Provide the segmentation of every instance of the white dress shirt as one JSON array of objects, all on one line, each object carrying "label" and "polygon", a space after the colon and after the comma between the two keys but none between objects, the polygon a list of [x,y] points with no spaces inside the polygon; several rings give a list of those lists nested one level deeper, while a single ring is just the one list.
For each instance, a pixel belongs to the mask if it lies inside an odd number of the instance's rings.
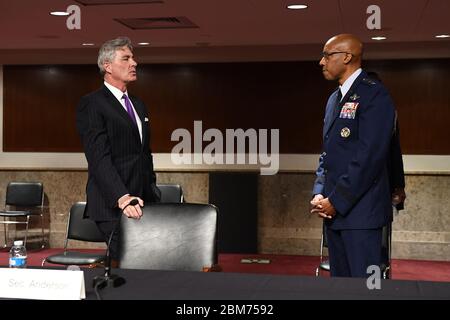
[{"label": "white dress shirt", "polygon": [[[127,110],[125,103],[125,100],[122,98],[125,93],[129,98],[127,91],[123,92],[119,89],[104,81],[105,86],[107,87],[120,103],[126,112],[128,113]],[[142,123],[135,109],[133,104],[130,98],[130,103],[131,103],[134,114],[135,114],[136,122],[139,131],[141,142],[142,144]]]},{"label": "white dress shirt", "polygon": [[340,87],[341,92],[342,96],[341,100],[343,99],[351,87],[353,83],[360,74],[362,71],[361,67],[360,69],[359,67],[350,77],[346,79],[346,80]]}]

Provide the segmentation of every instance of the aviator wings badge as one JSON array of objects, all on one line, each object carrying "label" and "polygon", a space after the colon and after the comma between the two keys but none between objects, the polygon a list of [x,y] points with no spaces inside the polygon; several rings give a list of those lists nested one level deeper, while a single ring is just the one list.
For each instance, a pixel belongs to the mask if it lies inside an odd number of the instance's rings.
[{"label": "aviator wings badge", "polygon": [[352,101],[354,101],[360,98],[360,96],[359,96],[355,93],[348,98]]}]

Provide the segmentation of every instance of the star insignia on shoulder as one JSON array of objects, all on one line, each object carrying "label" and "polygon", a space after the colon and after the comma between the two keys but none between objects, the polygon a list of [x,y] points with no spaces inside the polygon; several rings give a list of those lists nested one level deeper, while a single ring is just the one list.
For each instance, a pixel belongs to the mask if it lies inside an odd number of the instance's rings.
[{"label": "star insignia on shoulder", "polygon": [[376,83],[375,81],[369,78],[363,78],[362,81],[370,85],[375,85]]}]

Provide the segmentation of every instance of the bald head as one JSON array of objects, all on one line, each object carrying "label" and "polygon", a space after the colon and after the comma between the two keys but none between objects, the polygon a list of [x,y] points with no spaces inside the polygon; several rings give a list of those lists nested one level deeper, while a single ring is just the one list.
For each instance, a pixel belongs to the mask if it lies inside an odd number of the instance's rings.
[{"label": "bald head", "polygon": [[349,62],[359,64],[358,68],[361,64],[363,49],[363,45],[361,41],[355,36],[351,34],[339,34],[329,39],[326,44],[331,46],[340,51],[351,53],[354,58]]},{"label": "bald head", "polygon": [[362,42],[355,36],[351,34],[339,34],[329,39],[324,46],[323,53],[324,55],[320,62],[320,64],[323,68],[324,77],[329,80],[337,80],[341,84],[356,70],[361,67],[363,48]]}]

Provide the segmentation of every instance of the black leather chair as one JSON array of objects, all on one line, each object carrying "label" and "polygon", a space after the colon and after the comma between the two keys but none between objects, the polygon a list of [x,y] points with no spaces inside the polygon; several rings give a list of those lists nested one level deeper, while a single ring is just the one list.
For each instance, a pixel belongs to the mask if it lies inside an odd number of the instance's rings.
[{"label": "black leather chair", "polygon": [[[29,228],[30,218],[34,216],[40,216],[41,220],[42,238],[41,248],[45,247],[44,231],[43,203],[44,199],[43,183],[39,182],[11,182],[7,184],[5,204],[5,210],[0,211],[0,215],[3,219],[0,223],[4,225],[4,232],[5,240],[4,247],[7,247],[8,243],[8,231],[7,225],[14,224],[24,224],[25,226],[24,245],[26,246]],[[13,208],[16,210],[9,210]]]},{"label": "black leather chair", "polygon": [[74,250],[68,250],[68,244],[69,240],[75,240],[91,242],[105,242],[105,239],[103,235],[96,226],[95,222],[89,219],[83,219],[86,202],[76,202],[70,209],[64,248],[63,252],[46,257],[42,262],[42,267],[47,262],[52,264],[69,265],[90,265],[94,266],[105,261],[105,252],[101,253],[91,253],[81,252]]},{"label": "black leather chair", "polygon": [[140,220],[130,219],[123,216],[120,225],[120,253],[119,264],[120,268],[135,269],[164,270],[213,271],[219,271],[218,265],[217,240],[217,219],[218,211],[215,206],[204,204],[178,203],[159,203],[147,205],[143,209],[143,215]]},{"label": "black leather chair", "polygon": [[[380,266],[381,271],[383,279],[390,279],[391,273],[391,234],[392,224],[385,225],[382,230],[382,244],[383,256],[385,256],[385,260]],[[319,266],[317,267],[315,272],[316,276],[320,276],[320,271],[330,271],[330,264],[328,259],[324,255],[324,249],[328,248],[326,227],[324,223],[322,232],[320,250],[320,259]]]},{"label": "black leather chair", "polygon": [[157,184],[157,187],[160,189],[161,193],[161,202],[164,203],[180,203],[184,202],[184,199],[182,189],[180,185],[176,184]]},{"label": "black leather chair", "polygon": [[383,254],[385,261],[384,260],[380,267],[381,268],[382,274],[383,279],[390,279],[391,277],[391,245],[392,227],[392,223],[389,223],[389,224],[383,227],[382,234],[382,248]]}]

